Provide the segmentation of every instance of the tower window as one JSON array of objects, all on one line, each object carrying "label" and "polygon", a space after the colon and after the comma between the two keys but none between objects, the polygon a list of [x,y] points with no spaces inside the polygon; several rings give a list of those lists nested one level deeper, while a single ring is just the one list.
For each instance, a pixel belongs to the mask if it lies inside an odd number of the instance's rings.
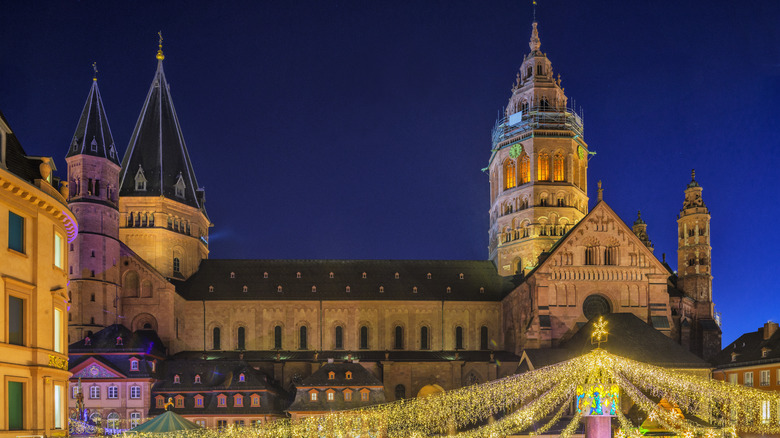
[{"label": "tower window", "polygon": [[213,333],[212,346],[213,350],[219,350],[221,349],[220,328],[218,327],[214,327],[213,329]]},{"label": "tower window", "polygon": [[307,327],[305,326],[301,326],[299,330],[299,350],[303,350],[307,349]]},{"label": "tower window", "polygon": [[585,265],[596,265],[597,263],[597,250],[598,248],[594,246],[589,246],[585,248]]},{"label": "tower window", "polygon": [[537,181],[549,181],[550,177],[549,170],[549,165],[550,157],[547,153],[543,153],[538,155],[538,170]]},{"label": "tower window", "polygon": [[184,198],[185,196],[185,185],[183,177],[181,172],[180,171],[176,184],[174,185],[175,191],[175,195],[180,198]]},{"label": "tower window", "polygon": [[175,274],[179,274],[181,273],[180,268],[180,260],[178,257],[174,257],[173,260],[173,271]]},{"label": "tower window", "polygon": [[486,326],[482,326],[480,330],[480,349],[483,350],[488,350],[489,346],[487,345],[489,344],[488,327]]},{"label": "tower window", "polygon": [[429,343],[429,330],[427,326],[423,326],[420,330],[420,349],[423,350],[427,350],[430,348]]},{"label": "tower window", "polygon": [[96,140],[93,136],[93,139],[90,145],[90,148],[91,152],[97,152],[98,149]]},{"label": "tower window", "polygon": [[564,181],[564,158],[562,154],[558,153],[554,155],[553,164],[553,175],[554,181]]},{"label": "tower window", "polygon": [[274,349],[279,350],[282,348],[282,327],[278,325],[274,327]]},{"label": "tower window", "polygon": [[245,350],[245,333],[246,329],[243,327],[239,327],[237,331],[237,349],[240,350]]},{"label": "tower window", "polygon": [[360,339],[359,348],[362,349],[368,349],[368,327],[366,326],[361,326],[360,331]]},{"label": "tower window", "polygon": [[455,328],[455,349],[462,349],[464,348],[463,339],[463,328],[459,326]]},{"label": "tower window", "polygon": [[395,333],[394,346],[395,349],[403,349],[403,328],[400,326],[396,326],[394,332]]},{"label": "tower window", "polygon": [[517,186],[516,168],[514,160],[510,159],[507,159],[504,164],[504,188],[505,190],[513,188]]},{"label": "tower window", "polygon": [[335,328],[335,349],[343,349],[343,329],[340,325]]},{"label": "tower window", "polygon": [[606,247],[604,253],[604,265],[617,265],[617,258],[618,252],[616,246]]},{"label": "tower window", "polygon": [[537,75],[542,75],[543,73],[543,68],[541,64],[539,65],[537,65]]},{"label": "tower window", "polygon": [[520,159],[519,174],[520,184],[525,184],[530,182],[530,160],[527,154],[523,154]]},{"label": "tower window", "polygon": [[532,66],[529,66],[527,69],[527,77],[529,77],[529,78],[533,75],[533,71]]}]

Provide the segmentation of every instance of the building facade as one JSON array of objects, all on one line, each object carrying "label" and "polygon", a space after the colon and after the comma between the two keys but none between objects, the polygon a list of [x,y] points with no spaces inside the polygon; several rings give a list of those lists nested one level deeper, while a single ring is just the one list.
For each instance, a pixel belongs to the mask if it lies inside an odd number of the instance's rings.
[{"label": "building facade", "polygon": [[[156,72],[121,165],[112,152],[110,134],[80,134],[82,125],[108,126],[95,82],[68,157],[71,205],[85,230],[73,255],[71,281],[73,320],[68,331],[74,343],[117,322],[132,331],[154,330],[168,349],[168,359],[185,377],[187,360],[204,366],[220,361],[254,369],[281,391],[296,395],[303,382],[331,361],[337,364],[358,364],[382,383],[386,401],[411,396],[431,386],[449,390],[514,374],[524,351],[561,346],[595,315],[627,313],[697,355],[708,358],[720,351],[720,330],[714,318],[709,261],[709,216],[695,178],[688,184],[678,222],[680,232],[678,257],[685,261],[678,274],[654,256],[647,225],[639,217],[630,228],[604,201],[601,186],[593,210],[588,209],[587,167],[590,154],[582,134],[582,119],[570,105],[546,55],[541,52],[537,23],[533,24],[528,54],[523,59],[503,118],[496,123],[488,166],[490,215],[488,260],[464,261],[420,260],[254,260],[208,259],[208,232],[211,225],[205,210],[205,192],[198,186],[163,69],[163,50],[158,51]],[[164,402],[173,397],[175,410],[198,413],[193,396],[217,397],[206,389],[178,394],[170,374],[154,389]],[[283,409],[244,413],[243,400],[238,413],[223,407],[207,423],[211,426],[283,415]],[[148,413],[160,412],[156,400],[149,399]],[[91,169],[89,162],[106,169]]]},{"label": "building facade", "polygon": [[67,328],[68,320],[68,293],[67,288],[68,244],[76,238],[78,223],[68,208],[64,195],[55,188],[59,182],[51,173],[55,170],[50,157],[28,157],[4,116],[0,112],[0,285],[2,330],[0,334],[0,354],[4,358],[0,367],[0,437],[26,435],[65,435],[67,428],[68,348]]}]

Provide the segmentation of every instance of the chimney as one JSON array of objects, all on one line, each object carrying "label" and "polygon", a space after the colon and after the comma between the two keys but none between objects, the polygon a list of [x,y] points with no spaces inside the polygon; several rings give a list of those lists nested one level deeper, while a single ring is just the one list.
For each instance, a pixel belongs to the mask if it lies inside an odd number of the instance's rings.
[{"label": "chimney", "polygon": [[771,321],[769,321],[764,325],[763,330],[763,340],[767,340],[772,337],[773,334],[778,330],[779,326],[779,324]]}]

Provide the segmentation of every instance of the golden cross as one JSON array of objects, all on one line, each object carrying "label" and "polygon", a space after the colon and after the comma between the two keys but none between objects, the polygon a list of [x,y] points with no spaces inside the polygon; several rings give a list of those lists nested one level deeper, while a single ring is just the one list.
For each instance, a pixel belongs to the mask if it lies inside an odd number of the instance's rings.
[{"label": "golden cross", "polygon": [[607,321],[604,320],[603,316],[600,316],[598,321],[594,325],[594,330],[591,335],[591,343],[597,345],[597,348],[600,348],[600,344],[603,342],[607,342],[609,332],[606,329]]},{"label": "golden cross", "polygon": [[93,79],[96,79],[96,77],[98,70],[96,66],[96,62],[93,62],[92,64],[94,72]]},{"label": "golden cross", "polygon": [[158,31],[159,41],[159,46],[161,47],[163,39],[162,34],[161,36],[161,31]]}]

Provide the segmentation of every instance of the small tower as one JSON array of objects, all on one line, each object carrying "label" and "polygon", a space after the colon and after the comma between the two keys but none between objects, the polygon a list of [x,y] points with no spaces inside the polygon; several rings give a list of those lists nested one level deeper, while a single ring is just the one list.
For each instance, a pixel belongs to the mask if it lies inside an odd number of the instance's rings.
[{"label": "small tower", "polygon": [[644,243],[646,247],[652,251],[654,248],[650,239],[647,233],[647,225],[641,217],[641,211],[637,211],[637,218],[633,224],[632,230],[637,237]]},{"label": "small tower", "polygon": [[124,243],[165,277],[185,279],[195,272],[201,260],[208,257],[208,229],[211,225],[205,210],[205,192],[198,185],[169,89],[163,68],[162,39],[157,54],[157,69],[122,162],[119,199],[120,222],[119,235]]},{"label": "small tower", "polygon": [[541,254],[551,248],[559,238],[584,217],[588,210],[587,181],[588,147],[583,138],[583,123],[581,118],[569,104],[559,77],[554,76],[550,61],[540,49],[541,44],[536,23],[534,21],[529,45],[530,53],[526,55],[511,89],[512,94],[505,110],[505,117],[497,121],[492,134],[492,151],[488,167],[490,179],[490,203],[489,258],[494,262],[500,275],[509,276],[525,272],[536,265]]},{"label": "small tower", "polygon": [[[683,206],[678,216],[678,286],[685,294],[700,303],[707,303],[711,309],[712,297],[711,254],[710,237],[710,214],[702,198],[702,188],[695,179],[695,170],[691,172],[692,180],[687,186]],[[703,313],[698,312],[700,317],[712,317],[712,310],[702,309]]]},{"label": "small tower", "polygon": [[117,299],[120,289],[117,263],[120,251],[118,228],[119,221],[118,204],[119,159],[99,90],[97,79],[93,76],[93,82],[66,156],[68,172],[68,203],[79,223],[79,234],[70,245],[69,290],[71,297],[69,332],[72,341],[80,340],[90,332],[96,332],[115,322]]}]

